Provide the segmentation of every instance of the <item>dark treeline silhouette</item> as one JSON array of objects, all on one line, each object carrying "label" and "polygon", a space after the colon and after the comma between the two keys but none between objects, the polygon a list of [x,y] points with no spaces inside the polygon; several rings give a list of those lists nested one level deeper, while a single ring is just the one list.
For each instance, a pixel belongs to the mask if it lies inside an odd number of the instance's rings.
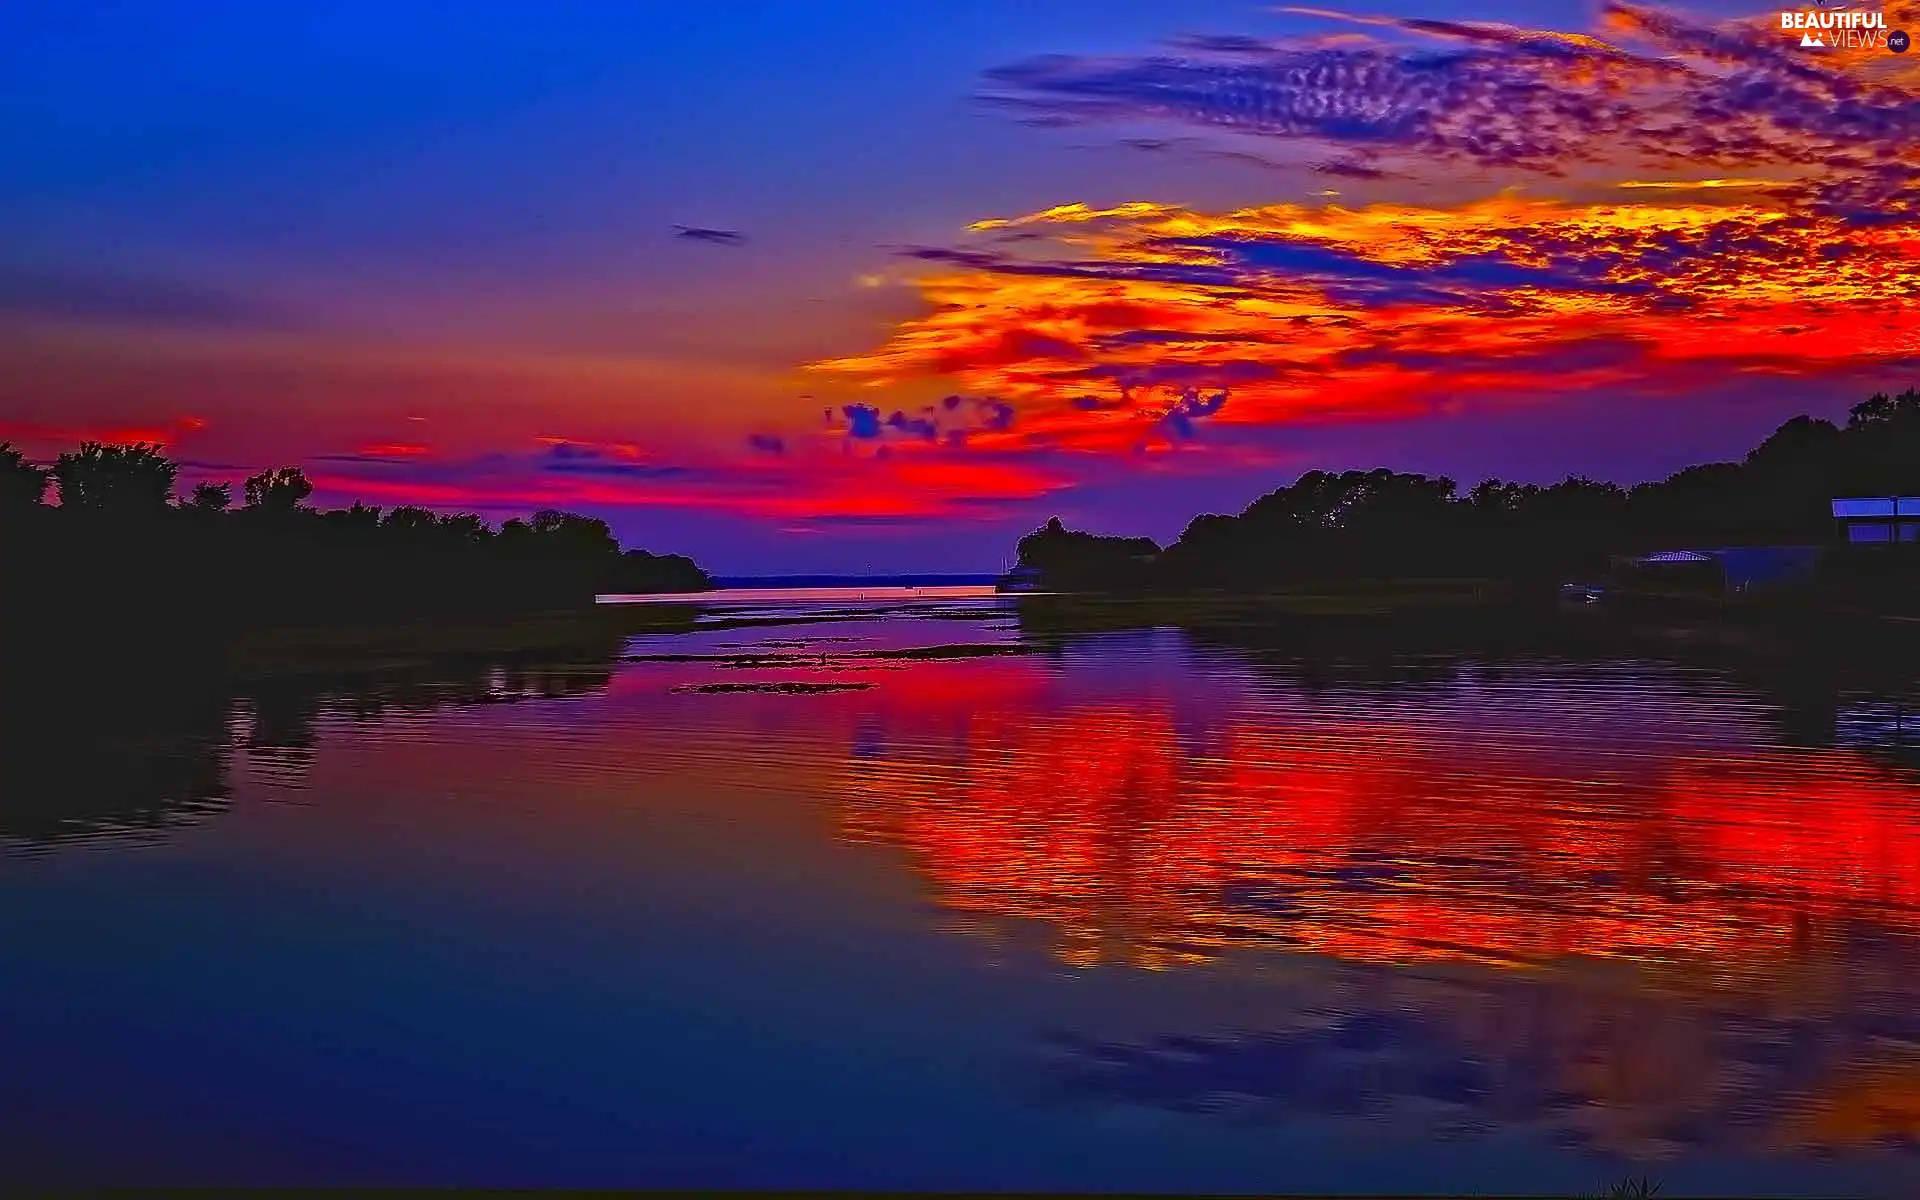
[{"label": "dark treeline silhouette", "polygon": [[1156,576],[1156,559],[1162,550],[1151,538],[1102,536],[1066,529],[1056,516],[1043,528],[1022,538],[1017,546],[1020,566],[1036,569],[1051,587],[1094,586],[1125,588],[1151,585]]},{"label": "dark treeline silhouette", "polygon": [[307,503],[314,488],[297,468],[269,469],[244,480],[237,504],[231,483],[202,483],[176,498],[177,468],[156,446],[86,444],[42,468],[0,442],[0,614],[13,642],[21,633],[77,628],[96,618],[190,640],[193,634],[235,629],[462,614],[505,614],[589,605],[597,593],[696,591],[712,586],[706,574],[688,558],[622,550],[604,521],[551,510],[493,528],[474,514],[439,515],[416,507],[316,510]]},{"label": "dark treeline silhouette", "polygon": [[1037,570],[1044,585],[1059,590],[1243,590],[1335,579],[1475,578],[1543,582],[1605,568],[1613,556],[1664,549],[1823,544],[1836,535],[1829,502],[1838,495],[1880,496],[1920,492],[1920,392],[1911,389],[1897,396],[1877,395],[1853,408],[1845,425],[1801,415],[1786,422],[1741,460],[1692,466],[1664,480],[1626,488],[1577,476],[1546,487],[1489,479],[1462,493],[1453,479],[1389,471],[1312,472],[1256,500],[1239,516],[1201,515],[1163,552],[1147,539],[1100,537],[1064,529],[1057,519],[1019,542],[1020,566]]}]

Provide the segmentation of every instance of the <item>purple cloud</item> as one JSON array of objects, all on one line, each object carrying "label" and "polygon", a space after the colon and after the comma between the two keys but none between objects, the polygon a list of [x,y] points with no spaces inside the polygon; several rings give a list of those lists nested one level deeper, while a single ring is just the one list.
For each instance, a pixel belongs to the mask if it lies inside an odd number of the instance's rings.
[{"label": "purple cloud", "polygon": [[1405,40],[1339,46],[1308,39],[1268,41],[1231,35],[1178,38],[1175,52],[1107,57],[1048,56],[988,71],[982,96],[997,105],[1067,123],[1169,121],[1199,130],[1341,150],[1341,156],[1311,168],[1324,174],[1364,179],[1379,177],[1382,159],[1557,174],[1576,164],[1605,161],[1655,167],[1742,168],[1773,165],[1810,168],[1817,178],[1798,193],[1808,206],[1863,212],[1914,204],[1915,168],[1902,162],[1920,148],[1920,98],[1805,51],[1761,21],[1707,23],[1677,13],[1615,0],[1602,13],[1620,43],[1489,23],[1365,18]]},{"label": "purple cloud", "polygon": [[732,246],[743,245],[747,239],[743,233],[733,230],[681,225],[674,225],[676,238],[702,242],[715,245]]},{"label": "purple cloud", "polygon": [[1181,394],[1157,423],[1157,428],[1177,440],[1189,440],[1196,434],[1196,423],[1219,412],[1227,402],[1229,393],[1223,391],[1207,397],[1191,389]]},{"label": "purple cloud", "polygon": [[879,438],[882,432],[882,420],[880,410],[874,406],[862,404],[844,405],[841,411],[847,422],[848,436],[856,439],[867,440]]}]

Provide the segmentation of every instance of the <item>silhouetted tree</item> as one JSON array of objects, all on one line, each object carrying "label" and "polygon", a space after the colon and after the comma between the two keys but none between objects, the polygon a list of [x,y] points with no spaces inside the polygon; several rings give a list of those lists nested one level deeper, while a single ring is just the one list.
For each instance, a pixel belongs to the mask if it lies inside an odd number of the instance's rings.
[{"label": "silhouetted tree", "polygon": [[618,553],[618,544],[605,521],[546,508],[535,513],[530,526],[533,534],[537,537],[549,540],[551,546],[583,554]]},{"label": "silhouetted tree", "polygon": [[1889,396],[1883,393],[1877,394],[1850,409],[1848,427],[1850,431],[1872,430],[1891,431],[1906,428],[1920,427],[1920,390],[1910,388],[1897,396]]},{"label": "silhouetted tree", "polygon": [[224,512],[230,507],[232,500],[232,484],[223,482],[202,482],[197,484],[183,506],[190,511],[207,514]]},{"label": "silhouetted tree", "polygon": [[623,554],[606,585],[608,593],[664,593],[702,590],[711,586],[711,581],[692,559],[679,555],[657,555],[636,548]]},{"label": "silhouetted tree", "polygon": [[37,506],[42,502],[49,476],[49,472],[26,459],[11,443],[0,442],[0,512],[11,511]]},{"label": "silhouetted tree", "polygon": [[299,468],[282,467],[277,469],[265,470],[244,480],[245,507],[256,511],[281,514],[290,513],[298,509],[314,491],[313,486]]},{"label": "silhouetted tree", "polygon": [[145,443],[117,447],[89,441],[73,452],[60,454],[51,472],[63,508],[118,515],[152,514],[164,511],[172,494],[178,468],[160,452],[159,446]]},{"label": "silhouetted tree", "polygon": [[1897,396],[1876,395],[1851,409],[1846,436],[1850,450],[1845,467],[1845,480],[1851,489],[1879,495],[1919,490],[1920,478],[1920,392],[1911,389]]},{"label": "silhouetted tree", "polygon": [[1467,503],[1481,515],[1511,515],[1522,511],[1540,490],[1537,485],[1509,483],[1490,478],[1476,485],[1466,496]]},{"label": "silhouetted tree", "polygon": [[1148,538],[1103,537],[1067,530],[1056,516],[1044,528],[1021,539],[1018,548],[1020,565],[1037,569],[1053,586],[1095,589],[1134,586],[1144,582],[1151,563],[1161,548]]},{"label": "silhouetted tree", "polygon": [[360,537],[365,537],[376,533],[381,527],[381,509],[377,506],[369,506],[356,502],[346,509],[328,511],[320,514],[321,520],[337,529],[348,531]]},{"label": "silhouetted tree", "polygon": [[439,529],[454,545],[477,546],[487,543],[494,534],[477,514],[459,513],[440,517]]},{"label": "silhouetted tree", "polygon": [[438,525],[438,517],[428,509],[412,506],[401,506],[390,510],[382,520],[382,528],[399,533],[423,534],[432,530]]},{"label": "silhouetted tree", "polygon": [[1746,456],[1745,465],[1761,472],[1793,471],[1810,464],[1830,465],[1838,459],[1844,440],[1841,430],[1830,421],[1801,415],[1786,421]]}]

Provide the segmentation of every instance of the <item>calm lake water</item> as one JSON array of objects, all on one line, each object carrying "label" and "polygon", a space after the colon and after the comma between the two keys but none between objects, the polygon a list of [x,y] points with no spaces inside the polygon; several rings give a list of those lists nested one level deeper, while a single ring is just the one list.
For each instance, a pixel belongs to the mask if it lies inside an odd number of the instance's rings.
[{"label": "calm lake water", "polygon": [[974,589],[935,597],[725,596],[693,631],[646,635],[579,663],[396,670],[349,683],[256,685],[57,739],[13,737],[0,809],[0,1177],[50,1182],[497,1184],[1182,1190],[1588,1192],[1631,1173],[1662,1181],[1664,1194],[1913,1196],[1920,1169],[1920,777],[1907,750],[1909,690],[1659,648],[1601,657],[1259,652],[1169,629],[1069,636],[1023,624],[1016,601]]}]

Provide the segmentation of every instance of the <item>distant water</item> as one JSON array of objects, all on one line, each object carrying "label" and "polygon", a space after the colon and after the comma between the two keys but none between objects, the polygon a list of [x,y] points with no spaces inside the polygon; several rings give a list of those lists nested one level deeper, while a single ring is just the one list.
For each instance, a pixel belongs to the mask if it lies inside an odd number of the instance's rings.
[{"label": "distant water", "polygon": [[762,580],[750,586],[720,587],[697,593],[616,594],[598,596],[600,604],[650,604],[695,605],[705,608],[805,609],[816,614],[848,613],[878,603],[947,603],[991,600],[996,594],[992,579],[983,584],[878,584],[864,581],[856,584],[824,585],[785,584]]},{"label": "distant water", "polygon": [[510,661],[451,672],[401,664],[351,685],[259,684],[141,712],[85,705],[64,737],[0,726],[0,1178],[45,1183],[650,1185],[662,1187],[1590,1193],[1631,1173],[1684,1195],[1920,1195],[1920,729],[1914,680],[1825,660],[1784,669],[1662,644],[1599,654],[1276,653],[1162,631],[1066,633],[977,588],[925,604],[797,595],[569,661]]},{"label": "distant water", "polygon": [[794,588],[843,588],[859,590],[887,587],[951,587],[993,585],[1000,576],[990,573],[906,574],[886,575],[864,574],[806,574],[763,576],[715,576],[716,587],[725,589]]}]

